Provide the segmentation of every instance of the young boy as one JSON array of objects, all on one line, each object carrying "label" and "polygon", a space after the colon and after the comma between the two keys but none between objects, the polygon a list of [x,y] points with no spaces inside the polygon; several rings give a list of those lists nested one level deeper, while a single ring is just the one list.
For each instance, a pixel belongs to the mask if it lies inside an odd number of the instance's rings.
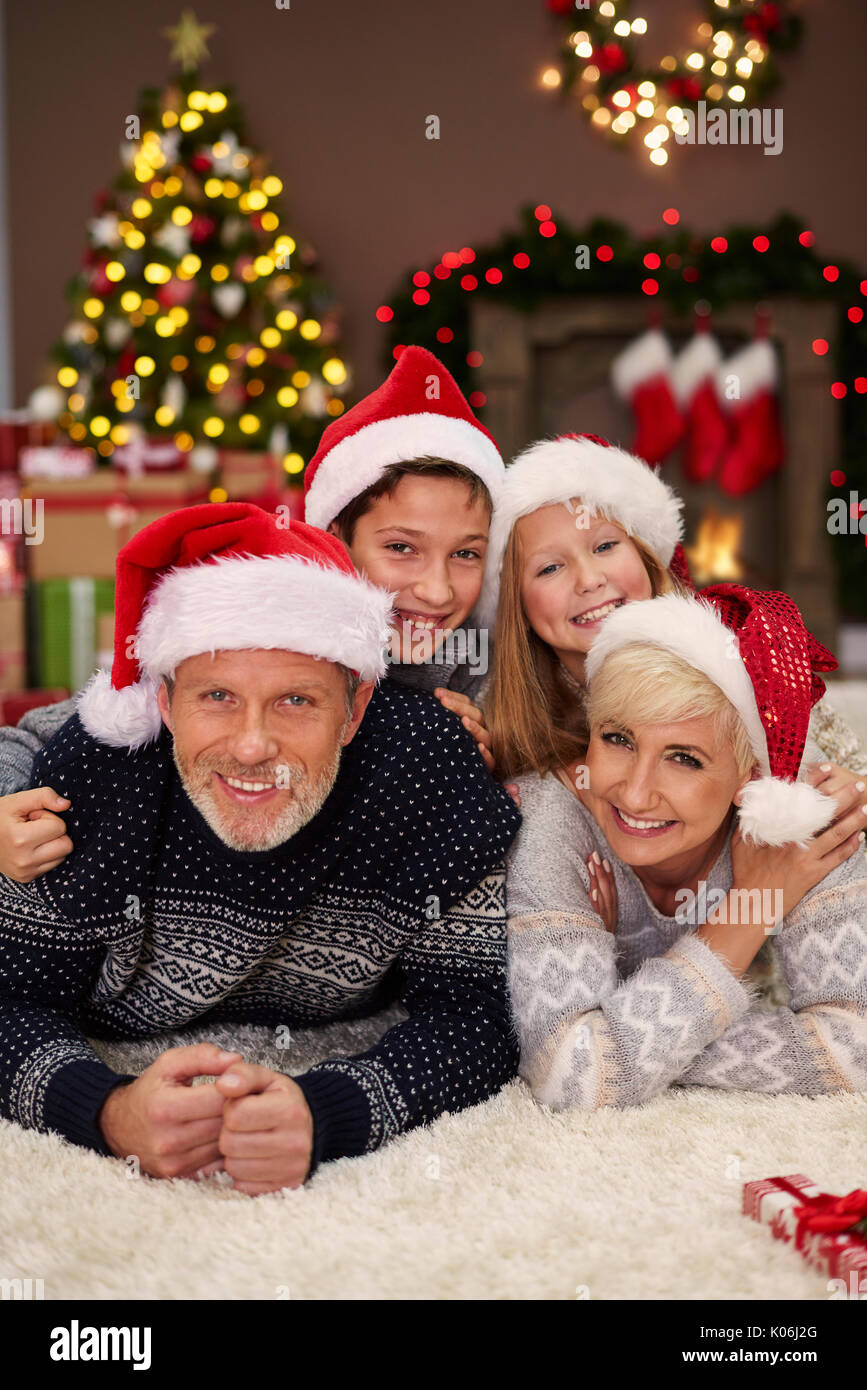
[{"label": "young boy", "polygon": [[[480,595],[491,514],[504,474],[504,463],[494,440],[476,418],[452,376],[432,353],[409,345],[383,385],[327,427],[305,474],[306,522],[336,534],[344,542],[357,569],[396,597],[388,678],[434,693],[473,735],[489,770],[494,770],[489,737],[476,701],[488,670],[488,633],[469,621]],[[69,804],[48,788],[27,789],[35,753],[76,710],[72,699],[27,714],[15,729],[0,729],[0,872],[23,883],[61,863],[72,847],[60,814]]]}]

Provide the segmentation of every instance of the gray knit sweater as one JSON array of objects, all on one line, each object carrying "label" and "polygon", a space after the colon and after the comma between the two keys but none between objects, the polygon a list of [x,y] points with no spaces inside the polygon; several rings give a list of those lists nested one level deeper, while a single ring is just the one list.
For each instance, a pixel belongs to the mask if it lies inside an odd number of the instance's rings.
[{"label": "gray knit sweater", "polygon": [[[660,914],[631,869],[618,863],[594,818],[554,775],[519,777],[523,823],[508,860],[509,983],[522,1056],[520,1072],[538,1100],[554,1108],[624,1106],[642,1102],[674,1083],[735,1089],[806,1094],[867,1090],[867,861],[860,851],[824,879],[784,920],[780,932],[761,949],[775,952],[790,995],[790,1006],[768,1008],[750,977],[738,979],[695,932],[706,916],[699,911],[694,925]],[[618,898],[616,934],[606,931],[591,901],[586,859],[595,850],[613,866]],[[708,889],[733,886],[729,840],[707,877]]]}]

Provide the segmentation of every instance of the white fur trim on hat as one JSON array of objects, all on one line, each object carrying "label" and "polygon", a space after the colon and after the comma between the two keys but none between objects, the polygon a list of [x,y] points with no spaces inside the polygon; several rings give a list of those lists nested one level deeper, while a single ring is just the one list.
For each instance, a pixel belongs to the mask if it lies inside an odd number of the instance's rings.
[{"label": "white fur trim on hat", "polygon": [[94,738],[113,747],[138,748],[154,740],[162,729],[162,721],[156,699],[158,684],[147,677],[133,685],[117,690],[111,685],[111,672],[99,669],[78,696],[76,702],[77,713],[86,731]]},{"label": "white fur trim on hat", "polygon": [[586,674],[590,683],[608,655],[635,642],[663,647],[708,676],[732,704],[743,721],[762,776],[748,783],[743,791],[740,821],[743,835],[760,844],[780,845],[794,841],[800,843],[831,820],[834,810],[825,795],[807,784],[785,781],[772,776],[766,739],[751,679],[738,650],[736,638],[710,603],[672,593],[648,601],[628,603],[605,618],[586,659]]},{"label": "white fur trim on hat", "polygon": [[80,694],[76,707],[85,729],[97,740],[118,747],[139,747],[156,737],[162,726],[155,695],[163,676],[173,677],[179,663],[191,656],[225,650],[278,649],[305,654],[343,665],[358,672],[362,680],[378,679],[384,674],[393,596],[370,581],[294,555],[255,556],[232,555],[168,570],[149,593],[136,636],[138,663],[143,677],[133,685],[114,689],[107,671],[99,671]]},{"label": "white fur trim on hat", "polygon": [[306,497],[305,518],[307,523],[325,529],[347,504],[379,480],[388,465],[430,456],[463,465],[483,480],[495,502],[502,482],[504,467],[499,451],[481,430],[467,421],[431,412],[425,412],[372,422],[340,441],[321,459]]},{"label": "white fur trim on hat", "polygon": [[657,329],[650,329],[629,344],[613,361],[611,367],[611,378],[615,391],[620,398],[628,400],[638,386],[660,375],[668,375],[672,369],[673,358],[669,342],[662,332]]},{"label": "white fur trim on hat", "polygon": [[233,555],[168,571],[150,592],[137,633],[138,662],[143,672],[158,680],[165,675],[173,676],[177,665],[189,656],[222,650],[279,649],[307,654],[342,664],[358,672],[362,680],[379,679],[386,669],[385,650],[389,642],[392,595],[365,579],[292,555],[256,556]]},{"label": "white fur trim on hat", "polygon": [[495,621],[502,564],[511,531],[518,520],[544,506],[576,498],[588,509],[600,510],[623,527],[629,535],[641,539],[663,566],[668,566],[683,532],[682,501],[648,465],[623,449],[601,445],[589,439],[562,439],[539,441],[520,453],[506,471],[499,498],[495,504],[488,546],[483,587],[477,613],[481,627],[492,627]]}]

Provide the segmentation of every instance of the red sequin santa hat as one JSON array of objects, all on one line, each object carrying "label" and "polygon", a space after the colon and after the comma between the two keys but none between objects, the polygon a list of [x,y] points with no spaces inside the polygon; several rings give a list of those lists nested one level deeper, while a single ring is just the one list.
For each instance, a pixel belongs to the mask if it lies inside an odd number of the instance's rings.
[{"label": "red sequin santa hat", "polygon": [[494,508],[486,557],[484,582],[477,612],[481,627],[494,627],[503,561],[511,532],[517,520],[547,505],[577,498],[583,507],[601,512],[646,545],[664,568],[675,558],[679,576],[688,581],[688,568],[679,543],[683,532],[682,501],[643,460],[593,434],[564,434],[550,440],[538,441],[521,452],[506,469],[504,481]]},{"label": "red sequin santa hat", "polygon": [[136,748],[156,738],[162,725],[155,695],[163,676],[173,677],[178,664],[189,656],[222,650],[283,649],[342,664],[366,680],[379,678],[385,670],[392,596],[358,575],[338,538],[242,501],[185,508],[168,514],[143,529],[122,548],[117,557],[115,636],[112,671],[98,671],[79,696],[77,710],[84,728],[97,740],[118,747]]},{"label": "red sequin santa hat", "polygon": [[418,346],[406,346],[384,384],[327,426],[305,473],[305,520],[324,529],[355,498],[378,481],[389,465],[431,456],[462,465],[481,478],[495,501],[504,473],[504,464],[493,437],[476,418],[453,377],[433,354]]},{"label": "red sequin santa hat", "polygon": [[609,654],[632,643],[659,645],[708,676],[733,705],[744,722],[760,775],[745,786],[740,807],[740,828],[745,838],[761,844],[801,843],[827,825],[835,816],[835,804],[817,788],[796,780],[803,757],[811,710],[826,689],[819,673],[837,669],[836,659],[806,628],[796,604],[785,593],[753,590],[734,583],[706,587],[698,596],[665,595],[624,605],[606,617],[585,661],[589,684]]}]

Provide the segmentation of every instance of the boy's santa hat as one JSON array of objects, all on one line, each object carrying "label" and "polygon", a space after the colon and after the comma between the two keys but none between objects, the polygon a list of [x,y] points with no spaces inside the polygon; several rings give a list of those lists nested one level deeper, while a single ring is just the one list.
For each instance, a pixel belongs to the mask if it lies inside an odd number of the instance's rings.
[{"label": "boy's santa hat", "polygon": [[358,576],[343,545],[334,536],[242,501],[178,509],[142,529],[117,554],[115,638],[112,671],[98,671],[78,697],[77,710],[84,728],[97,740],[118,747],[136,748],[156,738],[162,726],[155,694],[163,677],[174,677],[177,665],[188,657],[218,650],[280,649],[314,656],[346,666],[365,680],[379,678],[385,670],[392,596]]},{"label": "boy's santa hat", "polygon": [[669,566],[683,532],[682,501],[644,461],[592,434],[566,434],[530,445],[507,467],[499,498],[495,503],[488,546],[483,587],[477,614],[482,627],[494,626],[503,561],[511,532],[518,520],[544,506],[576,498],[588,510],[601,511],[648,547],[664,568]]},{"label": "boy's santa hat", "polygon": [[831,821],[837,813],[833,801],[811,785],[796,781],[803,756],[812,706],[822,697],[826,686],[818,673],[837,669],[836,659],[806,628],[796,604],[782,592],[752,590],[737,584],[721,584],[705,588],[698,597],[667,594],[648,601],[628,603],[606,617],[585,661],[589,684],[608,655],[625,646],[637,643],[661,646],[704,674],[722,691],[744,721],[760,775],[745,786],[740,807],[740,827],[745,839],[766,845],[801,844]]},{"label": "boy's santa hat", "polygon": [[305,473],[305,520],[324,529],[355,498],[379,481],[388,466],[430,456],[463,465],[483,481],[495,501],[504,473],[504,464],[493,437],[476,418],[453,377],[433,354],[419,346],[406,346],[384,384],[327,426]]}]

